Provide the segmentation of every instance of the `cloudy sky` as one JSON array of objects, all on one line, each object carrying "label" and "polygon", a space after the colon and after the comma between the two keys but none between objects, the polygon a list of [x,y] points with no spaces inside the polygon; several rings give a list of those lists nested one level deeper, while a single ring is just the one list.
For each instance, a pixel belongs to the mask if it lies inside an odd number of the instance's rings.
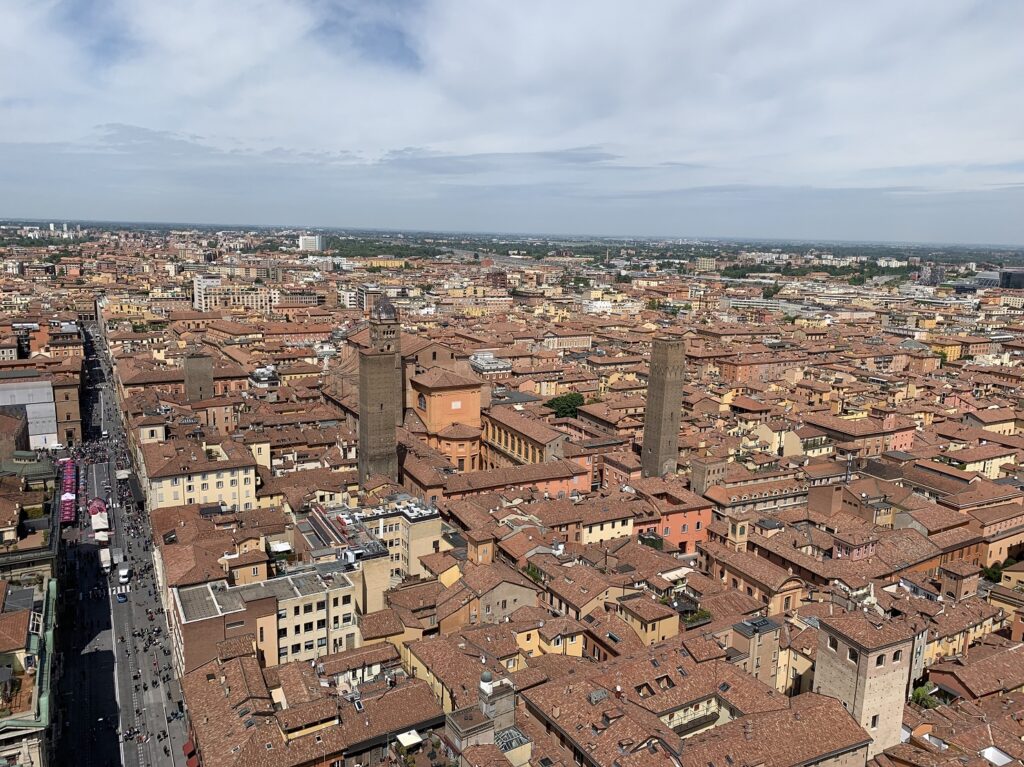
[{"label": "cloudy sky", "polygon": [[794,0],[730,2],[600,2],[237,0],[123,2],[119,0],[0,0],[0,217],[74,218],[586,234],[807,238],[1024,244],[1024,2],[889,1],[844,3]]}]

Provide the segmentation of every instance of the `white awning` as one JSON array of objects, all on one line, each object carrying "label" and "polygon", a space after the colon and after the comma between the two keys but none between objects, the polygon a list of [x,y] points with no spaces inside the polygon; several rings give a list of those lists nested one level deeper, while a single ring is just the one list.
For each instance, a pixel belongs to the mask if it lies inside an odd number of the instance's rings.
[{"label": "white awning", "polygon": [[271,541],[270,544],[271,551],[274,553],[279,553],[288,552],[292,550],[291,544],[286,541]]},{"label": "white awning", "polygon": [[418,734],[416,730],[413,729],[400,734],[396,737],[398,741],[403,747],[407,748],[421,743],[422,739]]}]

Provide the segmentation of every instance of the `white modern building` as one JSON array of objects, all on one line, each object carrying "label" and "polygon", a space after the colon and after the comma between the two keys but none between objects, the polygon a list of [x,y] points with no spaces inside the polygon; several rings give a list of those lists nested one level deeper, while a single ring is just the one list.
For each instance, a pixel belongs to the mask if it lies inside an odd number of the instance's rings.
[{"label": "white modern building", "polygon": [[319,252],[323,250],[324,246],[324,237],[321,235],[301,235],[298,239],[298,248],[300,251]]}]

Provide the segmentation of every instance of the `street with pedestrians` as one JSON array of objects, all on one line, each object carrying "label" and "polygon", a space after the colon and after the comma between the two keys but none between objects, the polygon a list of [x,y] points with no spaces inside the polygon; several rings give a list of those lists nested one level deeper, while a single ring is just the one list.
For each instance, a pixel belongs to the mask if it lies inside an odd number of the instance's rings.
[{"label": "street with pedestrians", "polygon": [[[152,539],[148,516],[135,476],[112,383],[109,354],[96,328],[87,329],[88,391],[83,414],[87,437],[82,445],[70,447],[66,455],[76,461],[84,492],[75,524],[65,527],[63,535],[65,583],[62,641],[64,659],[61,698],[62,721],[57,749],[63,763],[101,766],[121,764],[133,767],[185,764],[182,747],[187,737],[182,694],[171,663],[166,621],[153,572]],[[106,514],[105,525],[94,524],[94,513]]]}]

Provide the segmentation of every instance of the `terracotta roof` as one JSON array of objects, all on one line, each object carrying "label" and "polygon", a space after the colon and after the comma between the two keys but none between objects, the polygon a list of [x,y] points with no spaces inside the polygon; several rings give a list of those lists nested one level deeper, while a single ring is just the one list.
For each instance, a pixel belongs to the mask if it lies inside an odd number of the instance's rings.
[{"label": "terracotta roof", "polygon": [[973,649],[967,658],[960,657],[954,660],[936,663],[928,670],[941,685],[943,675],[947,675],[955,679],[975,698],[1011,691],[1024,686],[1024,645],[1017,643],[1001,646],[983,646]]},{"label": "terracotta roof", "polygon": [[527,486],[536,483],[569,478],[586,474],[588,470],[571,461],[565,460],[556,461],[457,474],[446,477],[444,482],[447,494],[457,494],[513,486]]},{"label": "terracotta roof", "polygon": [[780,590],[786,582],[791,580],[801,582],[800,578],[792,574],[765,558],[749,552],[735,550],[718,543],[707,541],[699,544],[699,547],[705,551],[713,562],[720,563],[774,592]]},{"label": "terracotta roof", "polygon": [[323,666],[323,674],[328,675],[342,674],[357,669],[369,667],[376,665],[397,665],[401,659],[398,650],[391,642],[381,642],[354,649],[323,656],[319,659],[318,663]]},{"label": "terracotta roof", "polygon": [[847,613],[827,616],[819,619],[819,625],[866,650],[874,650],[892,645],[911,641],[918,630],[906,620],[892,619],[887,620],[868,615],[858,610]]},{"label": "terracotta roof", "polygon": [[525,436],[526,437],[543,445],[565,437],[563,433],[552,428],[542,421],[528,416],[510,406],[493,406],[485,413],[491,420]]},{"label": "terracotta roof", "polygon": [[437,432],[437,436],[443,439],[464,440],[477,439],[481,433],[481,429],[479,428],[460,423],[454,423],[444,428]]},{"label": "terracotta roof", "polygon": [[965,418],[970,418],[986,424],[992,424],[1015,420],[1016,418],[1016,412],[1010,408],[988,408],[974,411],[965,415]]},{"label": "terracotta roof", "polygon": [[[359,710],[342,698],[328,695],[308,663],[295,663],[261,670],[254,656],[222,663],[212,662],[186,675],[181,686],[193,717],[193,735],[204,764],[213,767],[295,767],[348,756],[357,748],[370,748],[368,743],[437,721],[444,716],[426,681],[413,679],[375,695],[364,695]],[[281,690],[286,706],[276,710],[270,691],[270,684]],[[298,729],[323,721],[331,725],[299,734]]]},{"label": "terracotta roof", "polygon": [[475,379],[466,377],[440,367],[432,367],[425,372],[412,377],[412,383],[421,385],[427,388],[434,389],[479,387],[482,383]]},{"label": "terracotta roof", "polygon": [[381,610],[363,615],[359,619],[359,627],[363,640],[378,639],[401,634],[405,628],[401,620],[393,609],[386,608]]},{"label": "terracotta roof", "polygon": [[0,613],[0,652],[12,652],[25,649],[27,645],[31,611],[27,610],[18,610],[20,611]]},{"label": "terracotta roof", "polygon": [[791,698],[789,708],[744,716],[701,733],[687,740],[681,759],[682,767],[706,767],[710,765],[763,765],[767,767],[793,767],[816,762],[864,748],[871,742],[871,737],[857,723],[838,699],[810,693]]}]

